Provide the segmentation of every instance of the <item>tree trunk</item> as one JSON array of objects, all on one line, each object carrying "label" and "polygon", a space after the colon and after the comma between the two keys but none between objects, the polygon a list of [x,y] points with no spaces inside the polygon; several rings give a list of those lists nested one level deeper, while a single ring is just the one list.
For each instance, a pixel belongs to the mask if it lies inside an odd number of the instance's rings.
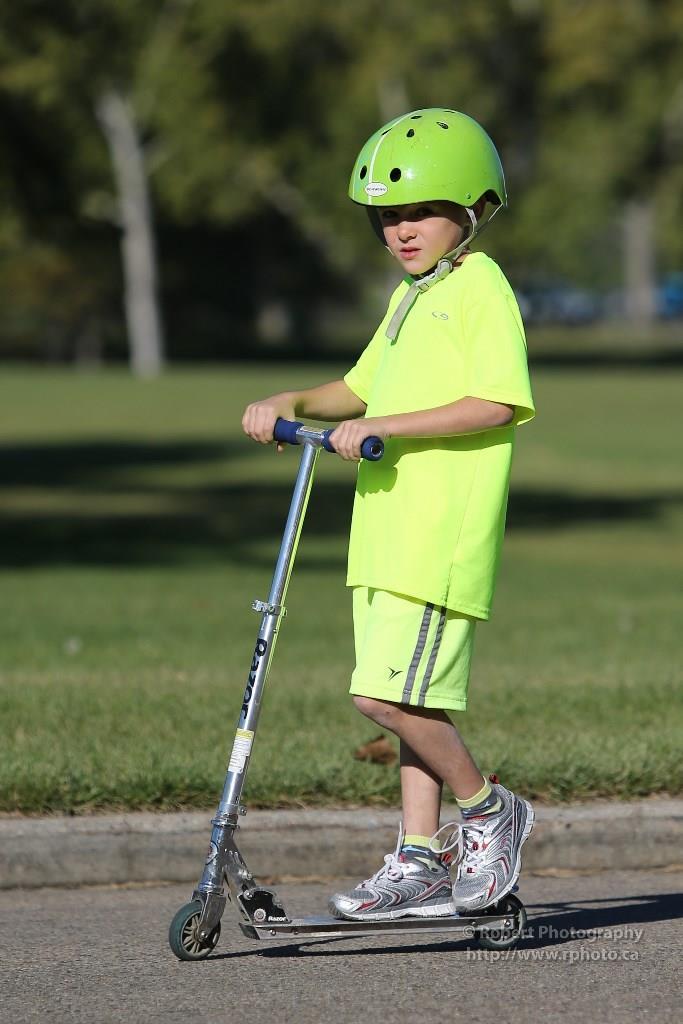
[{"label": "tree trunk", "polygon": [[377,96],[381,119],[385,123],[398,116],[407,113],[410,109],[408,95],[404,77],[400,75],[385,75],[378,80],[377,87]]},{"label": "tree trunk", "polygon": [[109,148],[117,189],[117,202],[122,233],[122,253],[125,315],[129,342],[131,368],[136,375],[150,377],[159,374],[164,360],[163,330],[157,292],[157,276],[154,234],[147,176],[133,112],[125,98],[114,89],[103,94],[97,101],[96,112]]},{"label": "tree trunk", "polygon": [[628,318],[636,324],[647,325],[652,324],[656,317],[656,270],[654,232],[654,213],[653,204],[650,199],[633,199],[625,204],[623,218],[623,236],[625,311]]}]

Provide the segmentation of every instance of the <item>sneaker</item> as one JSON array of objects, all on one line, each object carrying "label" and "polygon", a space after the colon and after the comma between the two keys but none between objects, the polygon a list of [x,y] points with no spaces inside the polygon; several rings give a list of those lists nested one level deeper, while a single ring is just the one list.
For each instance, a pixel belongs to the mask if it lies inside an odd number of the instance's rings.
[{"label": "sneaker", "polygon": [[472,818],[462,823],[463,851],[453,889],[453,902],[457,913],[468,914],[480,911],[496,903],[513,888],[519,876],[521,865],[521,848],[531,832],[535,815],[531,805],[499,784],[494,784],[493,788],[502,802],[502,808],[497,812]]},{"label": "sneaker", "polygon": [[334,894],[329,903],[329,910],[334,917],[348,919],[386,921],[407,916],[426,917],[439,917],[455,914],[452,899],[452,884],[448,869],[437,856],[433,860],[433,867],[428,865],[421,859],[405,855],[401,850],[404,834],[401,827],[395,852],[384,857],[384,865],[373,875],[347,894]]}]

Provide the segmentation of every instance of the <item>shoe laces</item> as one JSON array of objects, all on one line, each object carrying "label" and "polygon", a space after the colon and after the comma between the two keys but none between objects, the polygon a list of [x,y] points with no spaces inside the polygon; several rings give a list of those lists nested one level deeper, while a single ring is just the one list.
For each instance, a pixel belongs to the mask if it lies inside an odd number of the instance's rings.
[{"label": "shoe laces", "polygon": [[484,840],[486,832],[485,827],[469,823],[462,827],[464,845],[461,867],[462,873],[475,873],[484,864],[486,853]]},{"label": "shoe laces", "polygon": [[454,821],[445,824],[430,838],[429,849],[443,858],[446,854],[446,861],[454,866],[460,863],[464,854],[463,837],[463,828],[459,822]]},{"label": "shoe laces", "polygon": [[380,880],[385,877],[392,881],[398,881],[404,877],[404,863],[400,858],[400,853],[403,842],[405,831],[401,822],[399,826],[399,830],[397,842],[394,852],[384,856],[384,865],[372,876],[363,882],[363,886],[367,886]]},{"label": "shoe laces", "polygon": [[379,881],[385,877],[392,881],[400,881],[405,875],[404,864],[395,853],[391,853],[384,856],[384,865],[371,877],[363,882],[363,886],[370,885]]},{"label": "shoe laces", "polygon": [[[430,838],[429,850],[441,858],[445,856],[443,863],[449,863],[453,866],[459,865],[464,855],[463,828],[459,822],[452,821],[444,825]],[[401,822],[396,846],[394,852],[384,856],[384,863],[375,874],[363,882],[363,886],[370,885],[384,878],[394,881],[398,881],[406,875],[406,861],[401,858],[401,852],[405,831]]]}]

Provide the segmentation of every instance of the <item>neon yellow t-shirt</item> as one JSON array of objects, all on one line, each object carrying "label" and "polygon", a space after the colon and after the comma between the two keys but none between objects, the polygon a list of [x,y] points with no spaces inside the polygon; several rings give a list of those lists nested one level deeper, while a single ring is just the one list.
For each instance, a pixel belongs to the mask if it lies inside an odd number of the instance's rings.
[{"label": "neon yellow t-shirt", "polygon": [[478,433],[441,438],[395,438],[387,440],[384,458],[379,463],[359,463],[349,550],[347,583],[392,591],[484,619],[489,617],[503,536],[515,427],[534,417],[523,325],[514,294],[497,264],[482,252],[469,255],[449,276],[419,295],[393,343],[385,337],[386,326],[408,286],[404,280],[394,292],[386,315],[371,342],[343,380],[367,406],[367,417],[423,410],[451,403],[468,395],[516,406],[510,425]]}]

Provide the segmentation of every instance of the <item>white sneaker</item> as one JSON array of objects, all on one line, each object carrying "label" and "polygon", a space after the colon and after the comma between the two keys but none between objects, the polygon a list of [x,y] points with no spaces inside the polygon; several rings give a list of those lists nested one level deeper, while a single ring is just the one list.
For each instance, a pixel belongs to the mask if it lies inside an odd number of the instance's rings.
[{"label": "white sneaker", "polygon": [[337,893],[330,899],[329,908],[333,916],[344,919],[387,921],[404,917],[434,917],[449,916],[454,913],[452,898],[452,884],[449,872],[439,855],[429,858],[429,864],[424,859],[413,857],[402,852],[403,831],[401,827],[395,852],[384,857],[384,865],[370,878],[362,882],[349,893]]},{"label": "white sneaker", "polygon": [[462,823],[463,853],[453,887],[453,902],[457,912],[464,915],[478,912],[496,903],[514,887],[521,869],[521,848],[533,828],[535,815],[531,804],[498,784],[493,784],[493,789],[503,805],[499,811],[471,818]]}]

